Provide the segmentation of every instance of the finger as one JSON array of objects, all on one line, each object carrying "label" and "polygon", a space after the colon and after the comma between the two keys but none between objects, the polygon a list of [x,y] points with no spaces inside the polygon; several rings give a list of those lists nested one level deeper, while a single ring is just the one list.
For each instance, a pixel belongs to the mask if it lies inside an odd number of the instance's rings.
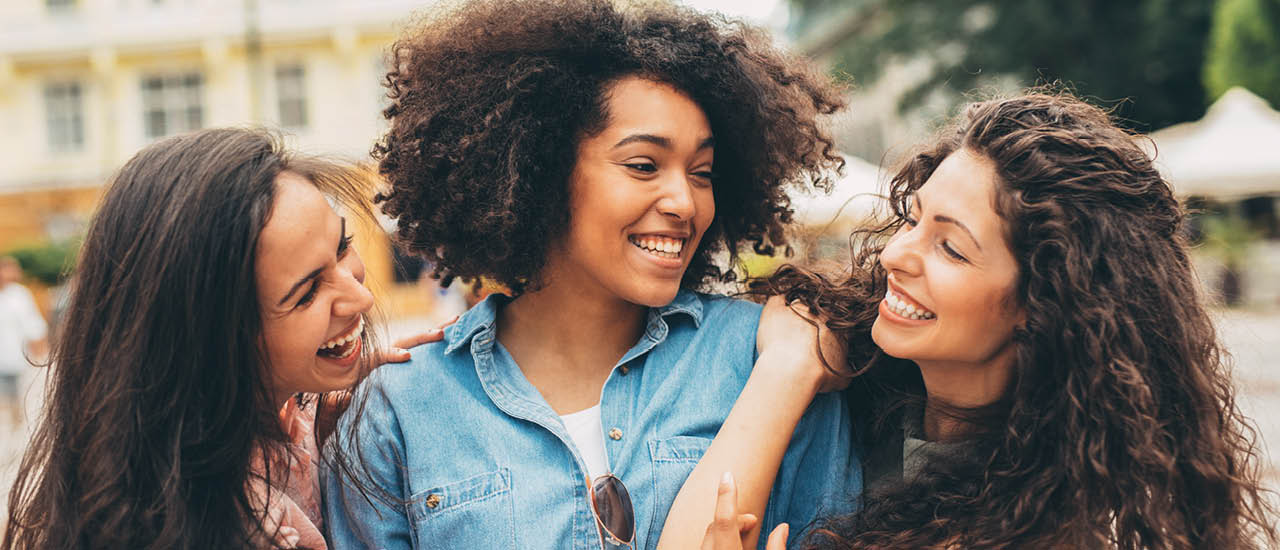
[{"label": "finger", "polygon": [[719,484],[716,505],[712,523],[708,525],[702,548],[706,550],[740,550],[741,546],[740,536],[737,527],[736,501],[737,497],[736,487],[731,473],[725,472]]},{"label": "finger", "polygon": [[744,535],[755,527],[758,523],[758,518],[753,514],[742,514],[738,515],[739,534]]},{"label": "finger", "polygon": [[376,365],[381,365],[389,363],[401,363],[408,362],[411,358],[411,354],[406,349],[396,349],[384,350],[378,353],[376,357]]},{"label": "finger", "polygon": [[394,342],[395,346],[402,349],[406,349],[418,346],[424,344],[439,341],[443,338],[443,330],[438,328],[433,328],[420,333],[408,336],[400,339]]},{"label": "finger", "polygon": [[786,550],[786,542],[789,532],[789,525],[786,523],[781,523],[773,530],[768,539],[766,546],[766,550]]}]

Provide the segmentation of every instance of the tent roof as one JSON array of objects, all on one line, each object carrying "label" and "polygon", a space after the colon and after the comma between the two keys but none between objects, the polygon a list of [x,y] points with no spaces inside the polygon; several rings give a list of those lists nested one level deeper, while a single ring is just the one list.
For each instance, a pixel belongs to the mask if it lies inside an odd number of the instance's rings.
[{"label": "tent roof", "polygon": [[1171,183],[1179,196],[1199,195],[1223,199],[1231,199],[1260,194],[1280,194],[1280,113],[1272,109],[1265,100],[1238,86],[1229,90],[1209,108],[1205,116],[1199,121],[1175,125],[1151,134],[1156,150],[1156,166]]}]

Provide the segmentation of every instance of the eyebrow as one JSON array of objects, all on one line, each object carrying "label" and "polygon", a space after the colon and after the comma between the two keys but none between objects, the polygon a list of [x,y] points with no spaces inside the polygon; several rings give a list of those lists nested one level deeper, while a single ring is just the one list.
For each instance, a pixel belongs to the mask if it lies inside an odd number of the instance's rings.
[{"label": "eyebrow", "polygon": [[[649,134],[633,134],[622,139],[613,146],[613,150],[619,148],[625,145],[638,142],[649,143],[656,145],[665,149],[672,149],[672,144],[671,140],[665,137]],[[708,137],[701,142],[697,149],[700,150],[715,147],[715,142],[714,137]]]},{"label": "eyebrow", "polygon": [[[945,223],[950,223],[956,225],[964,231],[974,243],[981,252],[983,250],[979,241],[970,229],[964,224],[958,220],[948,216],[939,214],[935,214],[933,218],[934,221]],[[914,195],[916,206],[923,210],[923,206],[918,194]]]},{"label": "eyebrow", "polygon": [[[278,306],[284,304],[303,286],[308,282],[319,276],[326,269],[323,266],[312,271],[295,282],[283,298],[278,302]],[[345,217],[341,217],[341,233],[340,244],[346,235],[345,225],[346,225]]]}]

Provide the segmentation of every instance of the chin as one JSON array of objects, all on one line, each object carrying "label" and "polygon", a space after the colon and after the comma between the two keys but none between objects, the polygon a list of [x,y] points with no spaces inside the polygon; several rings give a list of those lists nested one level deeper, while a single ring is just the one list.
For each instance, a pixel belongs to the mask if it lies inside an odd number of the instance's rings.
[{"label": "chin", "polygon": [[666,289],[665,285],[661,288],[654,287],[642,289],[637,289],[629,294],[626,299],[630,302],[635,304],[653,308],[659,308],[670,304],[675,298],[680,289],[679,285],[675,284]]},{"label": "chin", "polygon": [[886,334],[890,329],[883,327],[879,318],[872,325],[871,335],[872,339],[876,346],[889,356],[900,359],[909,359],[910,352],[902,347],[892,336]]}]

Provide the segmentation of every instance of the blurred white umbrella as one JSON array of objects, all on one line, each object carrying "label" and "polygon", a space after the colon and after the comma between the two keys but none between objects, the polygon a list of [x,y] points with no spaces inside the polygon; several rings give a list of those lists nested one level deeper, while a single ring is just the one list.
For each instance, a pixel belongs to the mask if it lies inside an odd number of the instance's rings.
[{"label": "blurred white umbrella", "polygon": [[1243,88],[1236,87],[1229,90],[1209,108],[1205,116],[1199,121],[1175,125],[1151,134],[1156,147],[1156,166],[1173,186],[1176,194],[1183,197],[1195,195],[1227,200],[1280,192],[1280,114],[1269,106],[1266,101]]},{"label": "blurred white umbrella", "polygon": [[802,225],[820,228],[825,226],[842,227],[860,222],[871,216],[876,206],[884,201],[878,196],[881,192],[879,181],[880,169],[875,165],[856,157],[844,155],[845,164],[844,176],[837,179],[830,195],[815,191],[792,191],[790,195],[795,212],[795,220]]}]

